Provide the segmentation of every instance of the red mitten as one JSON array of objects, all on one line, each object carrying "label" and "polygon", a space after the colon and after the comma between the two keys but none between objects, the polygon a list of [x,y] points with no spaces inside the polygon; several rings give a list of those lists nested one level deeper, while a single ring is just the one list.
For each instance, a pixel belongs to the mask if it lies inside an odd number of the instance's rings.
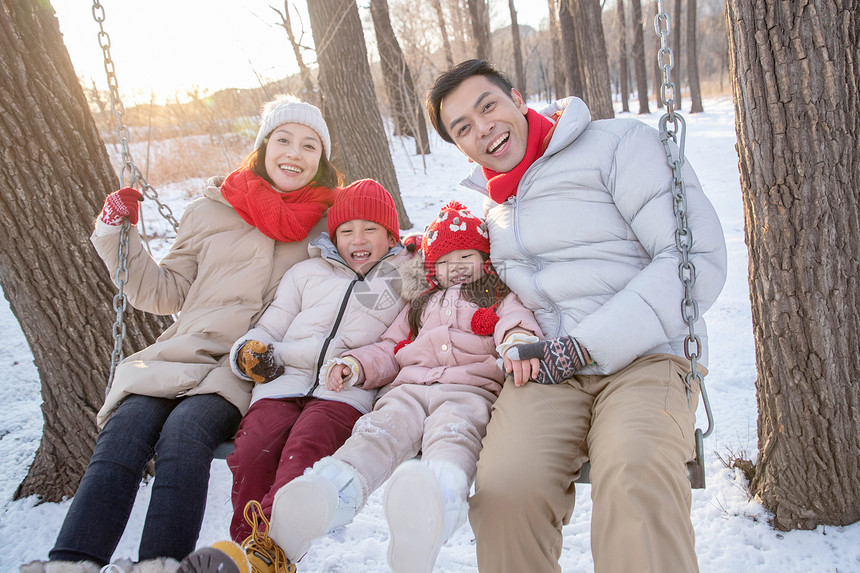
[{"label": "red mitten", "polygon": [[139,218],[139,202],[143,199],[143,195],[138,190],[128,187],[112,193],[106,198],[100,218],[106,225],[118,226],[122,224],[123,219],[127,217],[132,225],[136,225]]},{"label": "red mitten", "polygon": [[402,238],[402,243],[409,253],[415,253],[420,247],[423,236],[424,235],[417,233],[407,235]]}]

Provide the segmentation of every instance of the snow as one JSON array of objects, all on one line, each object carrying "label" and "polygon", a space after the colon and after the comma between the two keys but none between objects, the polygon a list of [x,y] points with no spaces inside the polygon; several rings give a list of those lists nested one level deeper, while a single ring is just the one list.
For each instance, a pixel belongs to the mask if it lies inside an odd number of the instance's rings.
[{"label": "snow", "polygon": [[[716,423],[713,434],[705,440],[707,489],[693,491],[692,520],[695,530],[701,572],[717,573],[753,570],[760,573],[860,571],[860,524],[844,527],[822,526],[813,531],[776,532],[768,525],[769,515],[760,503],[750,498],[745,479],[739,471],[725,468],[720,460],[731,456],[755,459],[757,447],[755,387],[756,372],[747,276],[747,261],[732,102],[727,97],[705,101],[705,114],[687,115],[687,155],[720,217],[728,244],[728,279],[720,298],[705,316],[709,325],[710,371],[706,383]],[[0,332],[6,343],[0,347],[0,401],[5,407],[0,429],[0,499],[3,503],[0,530],[0,573],[16,571],[19,565],[34,559],[46,559],[70,502],[38,504],[34,497],[12,501],[15,489],[25,476],[41,439],[40,383],[29,347],[5,299],[0,304]],[[426,171],[421,157],[412,155],[412,141],[394,141],[391,148],[405,206],[416,231],[421,231],[444,203],[455,198],[480,213],[482,197],[457,185],[470,167],[463,155],[434,135],[432,154],[426,158]],[[386,555],[388,532],[382,509],[380,488],[352,524],[317,542],[298,566],[302,573],[362,570],[366,573],[387,572]],[[593,571],[589,541],[590,486],[579,486],[572,522],[564,528],[562,571]],[[198,543],[202,546],[229,537],[231,475],[223,460],[213,462],[206,516]],[[442,549],[435,569],[440,572],[461,573],[477,571],[472,530],[465,524]],[[134,558],[151,486],[144,482],[115,558]],[[178,218],[188,198],[183,185],[159,188],[160,199],[171,206]],[[149,229],[165,227],[151,210],[147,216]],[[660,116],[656,113],[639,118],[655,127]],[[155,253],[164,253],[165,243],[154,241]],[[698,412],[700,426],[707,424],[702,406]]]}]

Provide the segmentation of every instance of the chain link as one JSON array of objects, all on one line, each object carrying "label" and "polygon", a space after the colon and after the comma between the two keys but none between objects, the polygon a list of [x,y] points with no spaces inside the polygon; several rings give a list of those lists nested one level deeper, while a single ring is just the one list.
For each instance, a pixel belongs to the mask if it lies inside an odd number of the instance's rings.
[{"label": "chain link", "polygon": [[[687,215],[688,207],[686,189],[681,170],[686,160],[685,154],[686,125],[682,116],[674,111],[675,97],[675,86],[671,79],[671,73],[674,63],[673,55],[667,39],[671,29],[669,15],[664,9],[664,0],[658,0],[658,10],[654,20],[656,32],[660,39],[661,48],[658,52],[658,64],[662,72],[661,95],[668,111],[659,119],[659,131],[668,165],[672,172],[673,211],[676,219],[675,242],[682,259],[679,265],[679,277],[684,289],[684,296],[680,308],[682,319],[687,326],[689,332],[684,341],[684,350],[686,358],[690,361],[690,370],[685,377],[686,392],[689,399],[694,379],[699,384],[708,420],[708,428],[702,437],[707,437],[713,430],[713,418],[703,378],[698,369],[698,360],[701,355],[702,343],[694,328],[695,323],[699,317],[698,304],[694,297],[696,274],[695,266],[690,259],[690,253],[693,243],[693,235],[688,223]],[[675,159],[669,140],[677,144],[678,154]]]},{"label": "chain link", "polygon": [[[116,132],[121,148],[123,166],[120,171],[120,187],[138,187],[144,196],[157,204],[159,214],[170,223],[176,232],[179,225],[169,206],[161,202],[156,191],[146,180],[132,159],[129,143],[129,132],[123,121],[124,107],[120,97],[115,69],[110,53],[111,42],[109,34],[104,30],[103,23],[105,18],[104,9],[99,0],[93,0],[92,15],[99,27],[98,41],[103,53],[105,70],[110,94],[111,109],[116,121]],[[129,247],[129,235],[130,225],[127,219],[123,222],[120,238],[118,259],[119,263],[115,276],[115,281],[119,287],[113,301],[113,307],[116,312],[116,320],[113,327],[114,348],[111,355],[110,373],[106,389],[106,396],[112,385],[116,367],[123,357],[122,346],[126,331],[123,316],[128,303],[123,288],[128,278],[127,260]]]}]

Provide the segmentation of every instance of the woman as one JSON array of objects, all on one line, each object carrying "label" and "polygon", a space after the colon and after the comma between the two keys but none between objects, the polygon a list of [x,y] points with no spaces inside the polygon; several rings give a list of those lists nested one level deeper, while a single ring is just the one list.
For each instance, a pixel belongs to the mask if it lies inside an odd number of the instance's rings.
[{"label": "woman", "polygon": [[[228,362],[231,345],[253,326],[271,300],[284,272],[297,262],[308,258],[307,244],[326,228],[325,212],[333,202],[340,175],[329,162],[331,136],[317,107],[281,95],[264,107],[254,150],[240,168],[225,178],[211,178],[202,198],[188,205],[169,253],[158,264],[145,250],[135,227],[131,227],[128,257],[129,279],[124,288],[133,307],[156,314],[178,313],[178,319],[151,346],[121,361],[98,420],[101,431],[91,460],[47,562],[26,564],[21,571],[95,572],[109,563],[126,525],[146,463],[155,456],[155,478],[139,548],[138,563],[118,562],[109,569],[136,572],[176,571],[178,561],[194,549],[204,514],[210,467],[215,447],[233,435],[250,401],[251,384],[234,375]],[[139,192],[127,188],[108,195],[91,240],[113,275],[118,265],[118,234],[125,219],[137,224]]]}]

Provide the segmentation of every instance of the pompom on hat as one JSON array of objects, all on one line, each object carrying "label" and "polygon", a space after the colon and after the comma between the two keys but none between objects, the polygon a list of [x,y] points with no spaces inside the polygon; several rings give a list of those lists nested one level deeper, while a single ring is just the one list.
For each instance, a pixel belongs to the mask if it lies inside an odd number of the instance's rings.
[{"label": "pompom on hat", "polygon": [[455,250],[468,249],[474,249],[489,255],[490,250],[489,236],[485,222],[480,218],[474,215],[462,204],[456,201],[451,201],[442,208],[438,216],[429,226],[423,237],[421,244],[428,281],[435,285],[435,263],[441,257]]},{"label": "pompom on hat", "polygon": [[315,131],[320,137],[326,159],[330,159],[331,147],[331,140],[329,131],[320,111],[316,106],[302,101],[291,95],[279,94],[271,101],[265,104],[262,111],[260,125],[253,149],[258,149],[275,128],[286,123],[295,123],[307,126]]},{"label": "pompom on hat", "polygon": [[375,222],[387,230],[395,239],[399,241],[399,222],[396,207],[390,194],[381,184],[372,179],[362,179],[354,182],[340,190],[332,206],[328,211],[327,218],[329,235],[334,242],[336,228],[345,222],[353,220],[363,220]]}]

